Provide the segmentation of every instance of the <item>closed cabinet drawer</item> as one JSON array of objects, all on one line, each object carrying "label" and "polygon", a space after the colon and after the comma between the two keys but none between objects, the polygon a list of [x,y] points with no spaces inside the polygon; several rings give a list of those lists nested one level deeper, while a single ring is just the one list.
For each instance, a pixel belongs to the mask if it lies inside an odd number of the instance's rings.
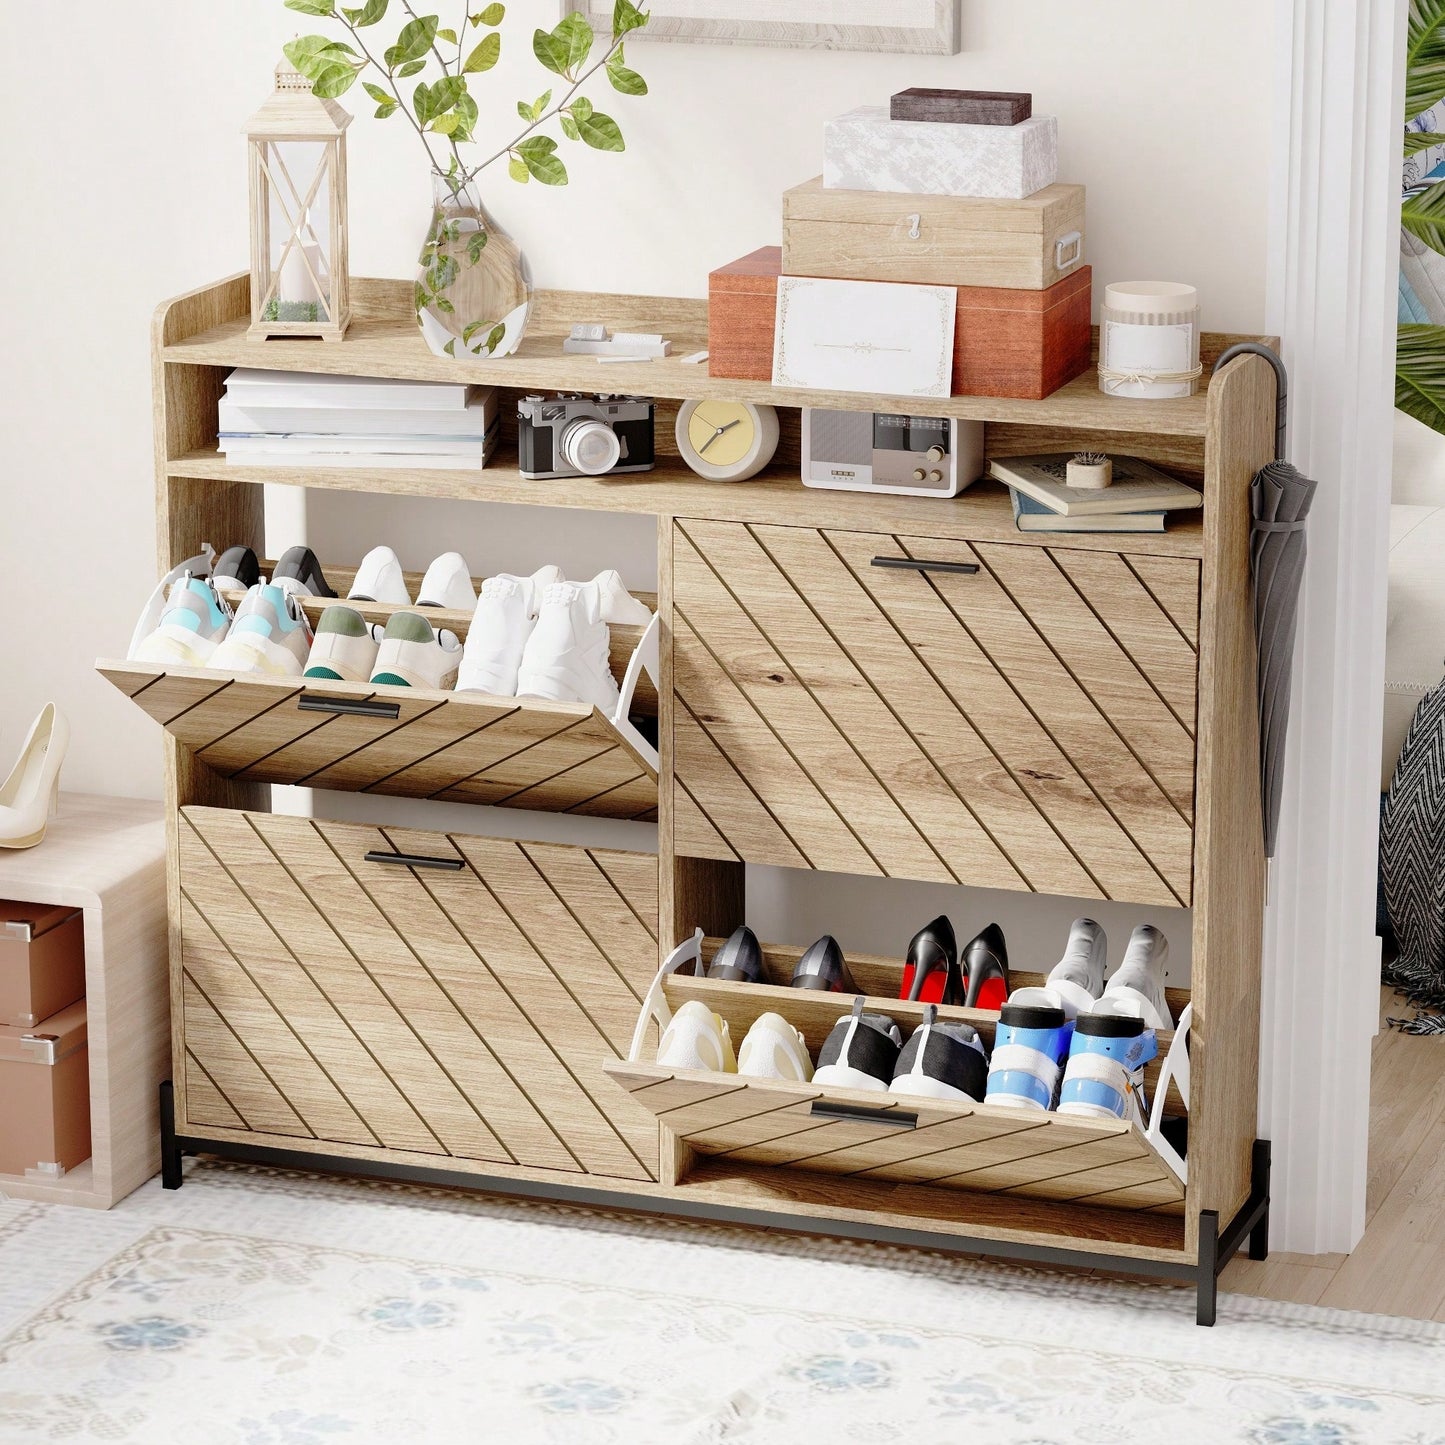
[{"label": "closed cabinet drawer", "polygon": [[1191,903],[1199,589],[1198,561],[1025,544],[985,543],[687,520],[674,528],[674,813],[678,852],[711,858],[1179,906]]},{"label": "closed cabinet drawer", "polygon": [[525,1170],[643,1180],[656,1178],[656,1133],[618,1101],[601,1065],[627,1051],[640,1003],[656,968],[657,868],[654,856],[340,824],[219,809],[185,808],[179,815],[182,949],[183,1126],[243,1130],[378,1151],[398,1151]]}]

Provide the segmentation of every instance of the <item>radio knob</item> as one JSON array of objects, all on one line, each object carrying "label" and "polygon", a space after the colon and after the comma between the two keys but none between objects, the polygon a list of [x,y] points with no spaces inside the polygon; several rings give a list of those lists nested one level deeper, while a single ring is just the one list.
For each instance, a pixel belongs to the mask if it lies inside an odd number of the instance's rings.
[{"label": "radio knob", "polygon": [[914,469],[913,474],[914,479],[921,482],[926,479],[926,472],[922,467]]},{"label": "radio knob", "polygon": [[934,469],[929,472],[929,479],[934,482],[941,482],[943,479],[943,474],[939,469]]},{"label": "radio knob", "polygon": [[945,456],[945,450],[941,447],[936,445],[929,448],[927,456],[930,461],[936,463],[941,462]]}]

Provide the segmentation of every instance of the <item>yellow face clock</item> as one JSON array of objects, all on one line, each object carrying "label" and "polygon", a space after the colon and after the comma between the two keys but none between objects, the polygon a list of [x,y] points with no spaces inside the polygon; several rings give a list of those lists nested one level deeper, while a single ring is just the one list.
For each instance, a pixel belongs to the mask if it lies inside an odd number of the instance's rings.
[{"label": "yellow face clock", "polygon": [[779,442],[779,423],[774,407],[721,400],[685,401],[679,412],[676,427],[676,441],[680,455],[691,469],[708,480],[743,481],[754,477],[772,460]]}]

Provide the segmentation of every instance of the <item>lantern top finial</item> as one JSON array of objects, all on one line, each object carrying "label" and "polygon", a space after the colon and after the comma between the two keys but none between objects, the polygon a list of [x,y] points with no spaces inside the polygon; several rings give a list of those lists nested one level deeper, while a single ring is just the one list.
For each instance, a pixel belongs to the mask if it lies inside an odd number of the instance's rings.
[{"label": "lantern top finial", "polygon": [[284,58],[276,67],[273,92],[245,125],[247,134],[252,139],[328,140],[341,136],[352,121],[351,115],[333,100],[313,95],[310,81]]}]

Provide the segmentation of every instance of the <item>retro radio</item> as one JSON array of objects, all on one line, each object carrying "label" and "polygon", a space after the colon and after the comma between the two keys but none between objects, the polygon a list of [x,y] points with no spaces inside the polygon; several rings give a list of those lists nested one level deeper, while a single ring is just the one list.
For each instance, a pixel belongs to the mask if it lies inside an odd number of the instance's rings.
[{"label": "retro radio", "polygon": [[984,425],[980,422],[888,412],[846,412],[804,407],[802,413],[802,481],[809,487],[942,497],[954,496],[977,480],[984,471]]}]

